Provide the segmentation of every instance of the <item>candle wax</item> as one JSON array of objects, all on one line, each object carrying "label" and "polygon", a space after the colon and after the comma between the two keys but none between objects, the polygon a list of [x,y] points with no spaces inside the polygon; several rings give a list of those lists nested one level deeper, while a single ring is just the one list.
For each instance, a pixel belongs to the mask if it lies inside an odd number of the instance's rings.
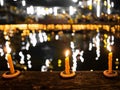
[{"label": "candle wax", "polygon": [[69,63],[69,59],[68,55],[65,59],[65,72],[66,74],[70,74],[70,68]]},{"label": "candle wax", "polygon": [[112,52],[109,52],[108,57],[108,72],[111,73],[112,73]]},{"label": "candle wax", "polygon": [[11,54],[7,54],[6,56],[7,56],[8,63],[10,67],[10,73],[13,74],[15,72],[12,60]]}]

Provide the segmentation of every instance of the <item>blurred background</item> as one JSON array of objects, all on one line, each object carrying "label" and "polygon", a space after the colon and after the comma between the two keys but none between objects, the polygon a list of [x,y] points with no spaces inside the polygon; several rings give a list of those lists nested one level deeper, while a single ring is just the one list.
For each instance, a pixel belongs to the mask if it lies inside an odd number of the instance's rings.
[{"label": "blurred background", "polygon": [[120,1],[118,0],[0,0],[0,22],[1,24],[12,23],[83,23],[97,22],[105,22],[109,21],[118,22],[120,21],[120,15],[119,17],[120,11],[120,4],[119,6]]},{"label": "blurred background", "polygon": [[38,70],[43,72],[48,71],[60,71],[64,70],[65,66],[65,51],[68,49],[70,52],[70,66],[73,71],[86,70],[94,71],[95,70],[104,70],[108,68],[108,56],[109,52],[108,47],[112,47],[113,59],[112,63],[113,63],[112,69],[119,70],[120,63],[119,65],[120,53],[120,0],[0,0],[0,70],[9,70],[9,65],[6,58],[6,47],[10,49],[13,62],[16,69],[23,70]]}]

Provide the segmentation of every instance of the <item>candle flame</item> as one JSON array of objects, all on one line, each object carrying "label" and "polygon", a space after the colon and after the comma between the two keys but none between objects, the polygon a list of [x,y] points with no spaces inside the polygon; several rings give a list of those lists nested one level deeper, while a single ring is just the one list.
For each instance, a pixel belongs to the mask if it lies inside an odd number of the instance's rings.
[{"label": "candle flame", "polygon": [[110,49],[112,49],[110,45],[108,45],[107,48],[109,52],[113,51]]},{"label": "candle flame", "polygon": [[69,50],[66,50],[65,56],[67,57],[69,54]]},{"label": "candle flame", "polygon": [[10,45],[10,42],[7,41],[6,44],[6,52],[9,53],[11,52],[11,49],[9,45]]}]

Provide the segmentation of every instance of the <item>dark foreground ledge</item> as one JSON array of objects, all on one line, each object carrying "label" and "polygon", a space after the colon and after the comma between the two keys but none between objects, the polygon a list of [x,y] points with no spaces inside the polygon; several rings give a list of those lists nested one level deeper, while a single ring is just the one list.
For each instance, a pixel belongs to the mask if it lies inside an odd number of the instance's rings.
[{"label": "dark foreground ledge", "polygon": [[[96,90],[120,90],[120,76],[113,78],[112,79],[104,77],[103,72],[104,71],[92,71],[94,72],[86,71],[82,71],[76,72],[76,76],[72,78],[68,79],[63,79],[59,76],[60,72],[43,72],[45,73],[38,71],[22,71],[20,75],[18,77],[11,79],[3,79],[2,77],[2,73],[3,75],[4,71],[1,71],[0,74],[0,90],[51,90],[59,90],[57,89],[64,90]],[[119,73],[120,75],[120,72]]]}]

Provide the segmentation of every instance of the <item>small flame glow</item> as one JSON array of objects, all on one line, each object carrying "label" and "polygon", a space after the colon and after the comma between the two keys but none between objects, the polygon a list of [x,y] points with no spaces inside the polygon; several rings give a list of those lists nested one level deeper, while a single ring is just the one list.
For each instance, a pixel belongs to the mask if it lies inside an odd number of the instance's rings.
[{"label": "small flame glow", "polygon": [[107,50],[111,52],[111,48],[112,49],[110,45],[108,45],[107,48]]},{"label": "small flame glow", "polygon": [[6,41],[5,46],[6,44],[6,52],[9,53],[11,52],[11,49],[9,45],[10,45],[10,42]]},{"label": "small flame glow", "polygon": [[66,57],[69,56],[69,50],[66,50],[65,55]]}]

